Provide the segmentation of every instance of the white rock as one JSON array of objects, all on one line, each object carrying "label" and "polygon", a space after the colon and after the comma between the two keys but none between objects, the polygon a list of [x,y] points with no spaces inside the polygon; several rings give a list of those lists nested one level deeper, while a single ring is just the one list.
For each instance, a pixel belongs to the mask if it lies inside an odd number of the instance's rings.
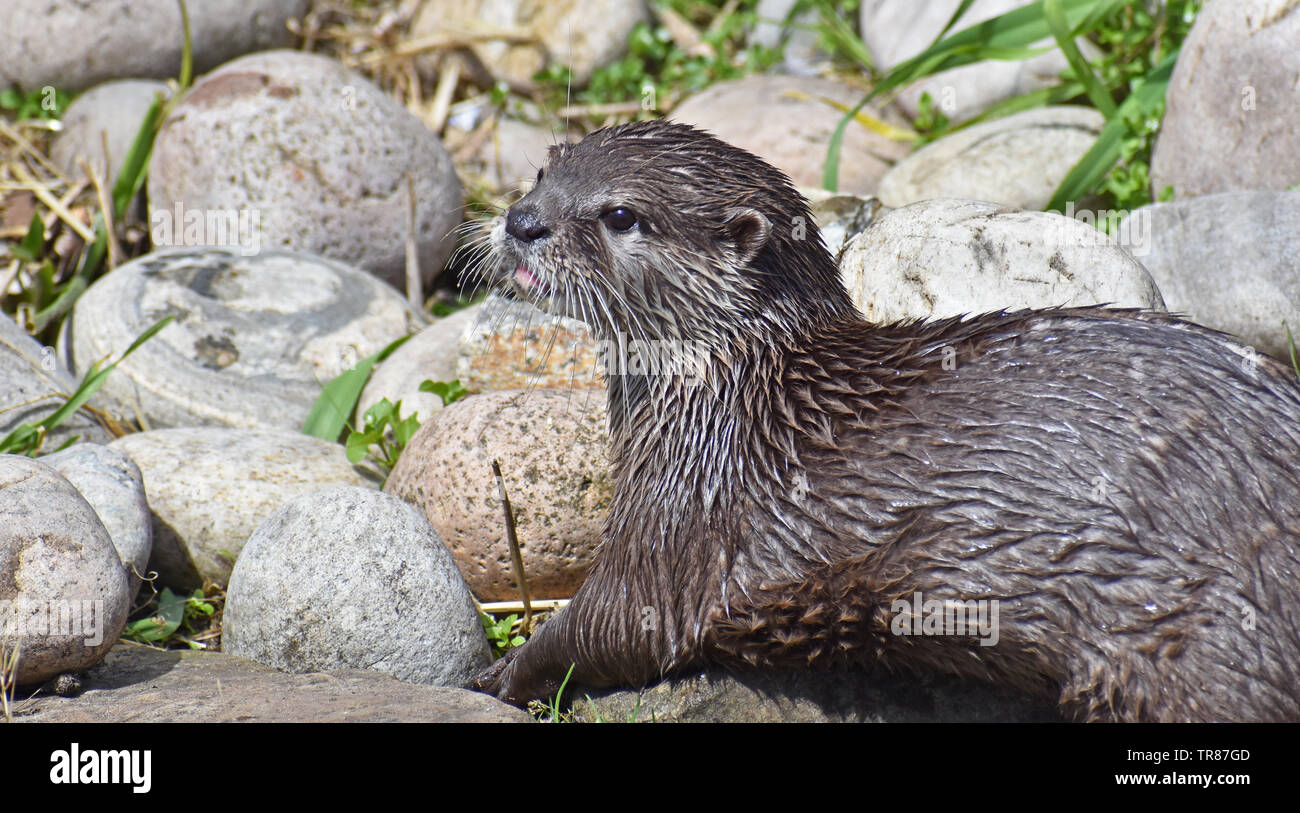
[{"label": "white rock", "polygon": [[330,485],[371,486],[347,461],[343,446],[292,432],[214,428],[178,428],[130,434],[113,442],[110,447],[126,453],[142,472],[152,518],[154,545],[149,567],[160,572],[160,584],[187,591],[202,585],[204,578],[223,585],[241,548],[260,523],[284,502],[302,493]]},{"label": "white rock", "polygon": [[94,360],[123,351],[145,330],[165,315],[176,314],[176,320],[136,350],[107,378],[102,395],[128,417],[134,415],[136,403],[152,428],[203,425],[299,430],[326,382],[426,321],[390,286],[356,269],[318,257],[290,252],[271,252],[245,257],[229,250],[202,248],[154,252],[121,266],[92,285],[76,304],[72,321],[72,353],[77,370],[85,370]]},{"label": "white rock", "polygon": [[1141,258],[1159,286],[1171,311],[1186,314],[1193,321],[1234,334],[1260,351],[1290,361],[1285,324],[1300,343],[1300,192],[1267,190],[1215,194],[1147,206],[1135,211],[1125,223],[1125,227],[1149,240],[1151,250]]},{"label": "white rock", "polygon": [[[41,345],[5,315],[0,315],[0,439],[25,423],[36,424],[58,409],[77,387],[77,383],[62,362],[55,348]],[[79,412],[71,416],[46,437],[42,449],[48,452],[77,437],[93,442],[107,443],[111,438],[110,434],[89,416]],[[92,405],[102,404],[101,398],[92,399]]]},{"label": "white rock", "polygon": [[1105,123],[1104,115],[1091,107],[1061,106],[1027,111],[961,130],[931,143],[900,162],[882,178],[877,196],[885,205],[896,208],[924,200],[942,198],[981,200],[1028,210],[1044,210],[1061,181],[1092,146]]},{"label": "white rock", "polygon": [[93,167],[102,166],[105,160],[104,144],[107,140],[107,171],[105,175],[109,187],[115,182],[121,164],[139,131],[146,115],[157,94],[167,97],[170,93],[165,83],[151,80],[119,80],[105,83],[89,90],[72,101],[61,120],[62,128],[51,146],[51,158],[66,174],[81,178],[83,171],[78,164],[78,158],[84,158]]},{"label": "white rock", "polygon": [[[15,84],[29,90],[47,85],[71,92],[110,80],[131,77],[163,79],[179,76],[183,41],[182,23],[178,3],[170,0],[4,0],[5,35],[0,38],[0,88]],[[290,18],[301,17],[308,10],[308,0],[201,0],[187,3],[193,51],[194,70],[199,73],[243,53],[292,44],[293,36],[285,24]]]},{"label": "white rock", "polygon": [[933,318],[1007,310],[1107,303],[1117,306],[1164,309],[1160,294],[1147,271],[1122,246],[1110,245],[1103,233],[1077,220],[1052,213],[1018,211],[979,201],[936,200],[919,203],[885,213],[847,245],[841,260],[841,274],[855,304],[867,319],[880,324],[908,318]]},{"label": "white rock", "polygon": [[99,516],[73,485],[50,467],[22,455],[0,455],[0,563],[0,653],[8,655],[17,647],[20,652],[15,680],[20,685],[41,683],[63,672],[83,670],[100,661],[121,635],[126,623],[131,597],[126,571]]},{"label": "white rock", "polygon": [[152,522],[141,471],[123,451],[98,444],[80,443],[65,450],[42,457],[40,461],[62,474],[92,506],[106,529],[127,571],[132,595],[136,593],[147,570],[152,547]]},{"label": "white rock", "polygon": [[362,426],[366,410],[385,398],[394,403],[401,399],[403,417],[415,413],[423,420],[443,408],[441,398],[435,394],[418,391],[423,380],[447,381],[456,380],[461,337],[478,319],[481,306],[475,305],[461,310],[428,326],[413,336],[375,369],[358,402],[355,426]]}]

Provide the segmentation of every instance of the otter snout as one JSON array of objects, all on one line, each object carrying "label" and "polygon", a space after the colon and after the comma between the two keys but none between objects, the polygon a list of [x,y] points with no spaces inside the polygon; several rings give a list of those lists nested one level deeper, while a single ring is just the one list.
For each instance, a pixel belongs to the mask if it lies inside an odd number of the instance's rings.
[{"label": "otter snout", "polygon": [[505,229],[508,234],[525,243],[530,243],[549,234],[550,230],[543,224],[540,216],[534,208],[517,204],[509,209],[507,213]]}]

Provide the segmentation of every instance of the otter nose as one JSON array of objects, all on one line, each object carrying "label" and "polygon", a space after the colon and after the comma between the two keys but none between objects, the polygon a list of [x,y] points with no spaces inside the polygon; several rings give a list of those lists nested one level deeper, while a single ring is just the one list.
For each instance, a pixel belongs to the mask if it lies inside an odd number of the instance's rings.
[{"label": "otter nose", "polygon": [[506,231],[512,236],[524,242],[531,242],[549,234],[549,229],[544,226],[535,210],[524,208],[512,207],[507,214],[506,225]]}]

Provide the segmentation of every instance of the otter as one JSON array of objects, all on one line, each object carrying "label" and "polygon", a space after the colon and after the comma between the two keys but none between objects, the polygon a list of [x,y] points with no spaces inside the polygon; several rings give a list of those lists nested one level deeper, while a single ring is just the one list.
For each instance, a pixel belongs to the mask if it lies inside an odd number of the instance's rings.
[{"label": "otter", "polygon": [[[785,175],[757,157],[692,127],[654,120],[603,129],[552,150],[535,186],[494,227],[492,275],[546,311],[585,320],[602,340],[704,350],[694,375],[613,374],[607,383],[615,496],[593,568],[567,607],[479,677],[476,687],[517,705],[554,694],[573,666],[572,682],[589,687],[639,687],[698,668],[825,667],[871,659],[896,667],[943,671],[1055,697],[1064,716],[1089,721],[1300,720],[1300,385],[1280,362],[1251,353],[1228,336],[1162,312],[1068,306],[889,324],[870,324],[855,310],[802,198]],[[995,641],[949,623],[917,636],[921,608],[997,606]]]}]

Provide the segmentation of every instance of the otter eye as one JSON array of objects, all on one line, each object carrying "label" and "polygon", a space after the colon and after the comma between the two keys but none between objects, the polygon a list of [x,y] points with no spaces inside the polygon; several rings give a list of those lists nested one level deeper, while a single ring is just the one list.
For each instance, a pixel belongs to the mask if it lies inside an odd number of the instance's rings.
[{"label": "otter eye", "polygon": [[601,215],[601,219],[607,227],[615,231],[624,232],[638,225],[636,215],[629,209],[622,207],[617,207],[607,211]]}]

